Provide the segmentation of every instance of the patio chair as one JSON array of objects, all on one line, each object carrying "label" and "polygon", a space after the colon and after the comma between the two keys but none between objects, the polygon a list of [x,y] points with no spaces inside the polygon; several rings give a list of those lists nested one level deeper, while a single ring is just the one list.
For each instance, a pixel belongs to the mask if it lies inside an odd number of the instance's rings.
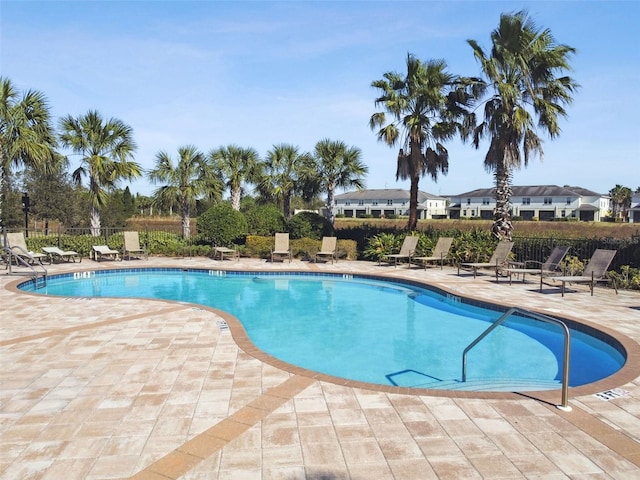
[{"label": "patio chair", "polygon": [[42,247],[42,250],[47,254],[49,258],[49,262],[52,263],[56,260],[69,262],[71,261],[76,262],[76,260],[80,263],[82,259],[81,255],[74,251],[64,251],[56,247]]},{"label": "patio chair", "polygon": [[411,263],[411,259],[416,250],[417,244],[420,237],[412,235],[407,235],[404,239],[403,243],[400,249],[399,253],[385,255],[378,261],[379,266],[381,261],[385,261],[389,264],[391,263],[391,259],[393,259],[394,267],[395,268],[399,259],[408,259],[408,266],[410,269]]},{"label": "patio chair", "polygon": [[24,261],[31,264],[38,263],[42,264],[43,260],[48,259],[48,255],[43,253],[37,253],[29,250],[26,244],[26,240],[22,231],[17,233],[6,233],[6,247],[10,249],[13,256],[19,257]]},{"label": "patio chair", "polygon": [[223,261],[225,256],[235,258],[237,262],[240,257],[238,250],[225,247],[218,247],[214,246],[212,250],[213,252],[213,259],[216,260],[216,257],[219,253],[220,261]]},{"label": "patio chair", "polygon": [[[548,278],[555,282],[561,282],[561,292],[563,298],[565,291],[565,285],[568,283],[583,284],[585,283],[589,285],[591,296],[593,296],[594,288],[597,283],[604,282],[609,282],[610,280],[607,276],[607,271],[616,253],[616,250],[596,249],[585,267],[582,275],[570,276],[549,276],[545,275],[544,278]],[[616,294],[618,293],[616,284],[614,279],[613,284]]]},{"label": "patio chair", "polygon": [[501,241],[496,247],[489,261],[488,262],[466,263],[462,263],[458,264],[458,275],[460,275],[460,269],[472,270],[475,279],[479,269],[495,269],[496,280],[497,282],[499,271],[508,265],[509,256],[513,247],[513,242]]},{"label": "patio chair", "polygon": [[284,258],[288,258],[291,264],[292,255],[291,250],[289,244],[289,233],[275,233],[275,243],[274,247],[271,252],[271,262],[278,258],[282,258],[284,262]]},{"label": "patio chair", "polygon": [[[560,270],[561,264],[567,253],[570,247],[568,246],[555,246],[545,261],[541,262],[533,260],[527,260],[518,264],[514,263],[507,268],[501,270],[508,275],[510,286],[512,283],[512,277],[522,275],[522,281],[524,284],[526,274],[536,274],[540,275],[540,290],[542,290],[542,283],[543,275],[552,275],[561,273]],[[535,268],[532,265],[539,264],[539,267]]]},{"label": "patio chair", "polygon": [[414,261],[423,263],[426,270],[428,264],[435,262],[440,262],[441,268],[442,270],[445,261],[448,257],[452,245],[453,239],[452,237],[439,237],[437,242],[432,252],[431,256],[417,257],[412,258]]},{"label": "patio chair", "polygon": [[124,234],[123,252],[122,257],[130,260],[132,253],[136,254],[140,254],[144,255],[145,259],[148,260],[148,255],[146,250],[140,246],[139,235],[137,231],[125,231]]},{"label": "patio chair", "polygon": [[336,246],[337,244],[337,237],[323,237],[321,246],[320,251],[317,252],[315,256],[315,261],[317,264],[318,257],[323,258],[330,258],[331,263],[337,262]]},{"label": "patio chair", "polygon": [[107,245],[96,245],[92,247],[93,256],[95,260],[99,262],[104,258],[110,258],[113,260],[119,260],[119,251],[110,249]]}]

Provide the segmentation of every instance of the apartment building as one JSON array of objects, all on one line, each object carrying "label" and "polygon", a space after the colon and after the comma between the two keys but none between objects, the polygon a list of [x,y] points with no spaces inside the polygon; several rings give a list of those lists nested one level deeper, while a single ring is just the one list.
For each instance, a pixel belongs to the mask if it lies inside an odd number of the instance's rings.
[{"label": "apartment building", "polygon": [[[581,187],[548,185],[538,186],[513,186],[511,199],[512,207],[512,216],[519,217],[525,220],[539,219],[544,221],[560,218],[574,218],[584,221],[603,221],[610,209],[610,197],[589,190]],[[473,218],[492,219],[495,206],[495,187],[491,188],[478,189],[451,197],[448,212],[449,218]]]},{"label": "apartment building", "polygon": [[[401,189],[373,189],[350,192],[335,196],[335,213],[353,218],[371,215],[375,218],[394,216],[409,216],[409,191]],[[418,191],[418,219],[447,218],[447,199],[424,192]]]}]

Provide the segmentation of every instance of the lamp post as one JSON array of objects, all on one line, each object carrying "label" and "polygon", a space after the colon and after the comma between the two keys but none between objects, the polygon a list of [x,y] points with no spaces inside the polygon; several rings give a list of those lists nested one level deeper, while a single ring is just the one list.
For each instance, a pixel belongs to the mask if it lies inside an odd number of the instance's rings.
[{"label": "lamp post", "polygon": [[30,199],[27,192],[24,192],[22,198],[22,207],[25,217],[25,237],[28,237],[28,216],[30,205]]}]

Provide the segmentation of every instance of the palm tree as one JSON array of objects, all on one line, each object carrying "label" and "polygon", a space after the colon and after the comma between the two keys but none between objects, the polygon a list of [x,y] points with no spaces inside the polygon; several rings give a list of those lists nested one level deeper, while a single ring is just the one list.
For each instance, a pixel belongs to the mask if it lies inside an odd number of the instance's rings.
[{"label": "palm tree", "polygon": [[498,28],[491,33],[492,49],[489,57],[475,40],[468,40],[486,80],[485,89],[490,95],[484,106],[484,120],[474,129],[473,144],[478,149],[481,138],[490,137],[490,145],[484,161],[485,169],[494,173],[496,185],[496,206],[492,231],[498,239],[511,240],[513,227],[511,223],[511,181],[513,169],[527,166],[530,154],[543,156],[542,141],[537,134],[535,123],[553,139],[560,134],[558,118],[567,116],[564,106],[572,102],[571,94],[579,87],[571,77],[558,75],[569,69],[569,58],[576,50],[566,45],[557,44],[549,29],[540,30],[523,10],[514,14],[501,14]]},{"label": "palm tree", "polygon": [[609,192],[613,206],[614,215],[615,219],[619,219],[626,220],[628,210],[631,206],[633,191],[629,188],[618,184],[613,188]]},{"label": "palm tree", "polygon": [[115,188],[118,182],[123,179],[128,180],[141,176],[141,169],[139,165],[132,161],[136,145],[134,141],[132,128],[116,118],[105,119],[96,111],[89,110],[86,115],[75,118],[69,115],[61,119],[60,123],[62,132],[60,139],[63,146],[68,147],[74,152],[82,156],[81,164],[71,175],[76,184],[80,185],[84,177],[88,177],[89,185],[88,191],[90,206],[90,227],[92,236],[99,236],[101,230],[100,209],[107,203],[109,191]]},{"label": "palm tree", "polygon": [[21,95],[9,78],[0,76],[0,226],[5,224],[4,211],[4,205],[9,187],[9,178],[12,167],[20,167],[24,165],[46,171],[56,163],[55,147],[57,146],[54,132],[51,123],[51,118],[48,103],[44,95],[38,91],[28,90]]},{"label": "palm tree", "polygon": [[212,161],[214,170],[219,177],[226,179],[226,186],[230,189],[231,207],[239,212],[242,192],[242,182],[254,183],[258,181],[260,173],[260,169],[259,156],[256,150],[249,148],[242,148],[235,145],[230,145],[212,151],[209,155]]},{"label": "palm tree", "polygon": [[282,205],[284,217],[288,221],[291,216],[291,200],[294,194],[306,195],[314,174],[314,162],[312,156],[307,153],[300,153],[297,147],[286,144],[276,145],[267,153],[267,157],[263,164],[263,173],[257,186],[260,194],[265,198],[274,199]]},{"label": "palm tree", "polygon": [[166,183],[154,192],[154,204],[166,206],[174,204],[178,205],[181,215],[182,235],[185,239],[190,237],[190,215],[195,206],[197,197],[205,195],[212,197],[221,195],[222,189],[222,182],[214,178],[210,166],[206,160],[205,155],[192,145],[178,147],[178,159],[175,165],[169,154],[163,151],[157,153],[155,168],[148,173],[150,180],[154,183]]},{"label": "palm tree", "polygon": [[392,146],[401,143],[397,161],[396,179],[410,180],[409,230],[415,230],[417,223],[417,214],[419,179],[427,174],[436,182],[439,173],[448,174],[448,152],[442,143],[452,138],[457,133],[463,133],[469,114],[466,109],[471,103],[472,95],[466,90],[474,85],[471,81],[453,75],[447,72],[447,63],[443,60],[432,60],[423,62],[408,53],[406,75],[394,72],[386,72],[383,79],[372,82],[372,86],[380,90],[381,95],[375,101],[375,106],[382,106],[392,118],[388,125],[385,112],[377,112],[372,115],[369,124],[372,129],[380,128],[377,133],[378,139]]},{"label": "palm tree", "polygon": [[327,139],[323,139],[316,144],[315,149],[316,170],[318,177],[318,186],[320,190],[327,192],[326,206],[329,220],[334,223],[335,192],[336,188],[354,187],[360,191],[364,186],[363,176],[367,174],[368,168],[361,160],[361,151],[356,147],[348,147],[343,141],[334,141]]}]

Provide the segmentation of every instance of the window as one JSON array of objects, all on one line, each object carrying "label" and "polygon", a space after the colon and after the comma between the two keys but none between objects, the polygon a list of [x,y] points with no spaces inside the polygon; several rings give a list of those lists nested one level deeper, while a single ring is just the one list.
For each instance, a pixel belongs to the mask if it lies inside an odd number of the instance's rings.
[{"label": "window", "polygon": [[378,205],[378,201],[377,200],[373,200],[372,205],[376,206]]},{"label": "window", "polygon": [[346,201],[345,204],[347,206],[351,205],[350,204],[350,201]]},{"label": "window", "polygon": [[466,218],[467,214],[467,210],[463,210],[463,216],[465,216]]},{"label": "window", "polygon": [[569,205],[573,202],[572,201],[571,197],[567,197],[566,200],[566,204]]},{"label": "window", "polygon": [[469,197],[467,200],[467,205],[470,205],[471,204],[471,200]]},{"label": "window", "polygon": [[489,205],[490,203],[490,199],[488,198],[483,198],[482,200],[482,204],[485,205]]},{"label": "window", "polygon": [[359,200],[358,202],[358,206],[359,204],[360,206],[364,205],[364,201],[363,200]]},{"label": "window", "polygon": [[551,205],[552,203],[552,197],[544,197],[543,203],[546,205]]},{"label": "window", "polygon": [[528,197],[523,197],[522,202],[523,205],[530,205],[530,200],[532,200]]},{"label": "window", "polygon": [[387,200],[387,205],[393,205],[393,200]]}]

